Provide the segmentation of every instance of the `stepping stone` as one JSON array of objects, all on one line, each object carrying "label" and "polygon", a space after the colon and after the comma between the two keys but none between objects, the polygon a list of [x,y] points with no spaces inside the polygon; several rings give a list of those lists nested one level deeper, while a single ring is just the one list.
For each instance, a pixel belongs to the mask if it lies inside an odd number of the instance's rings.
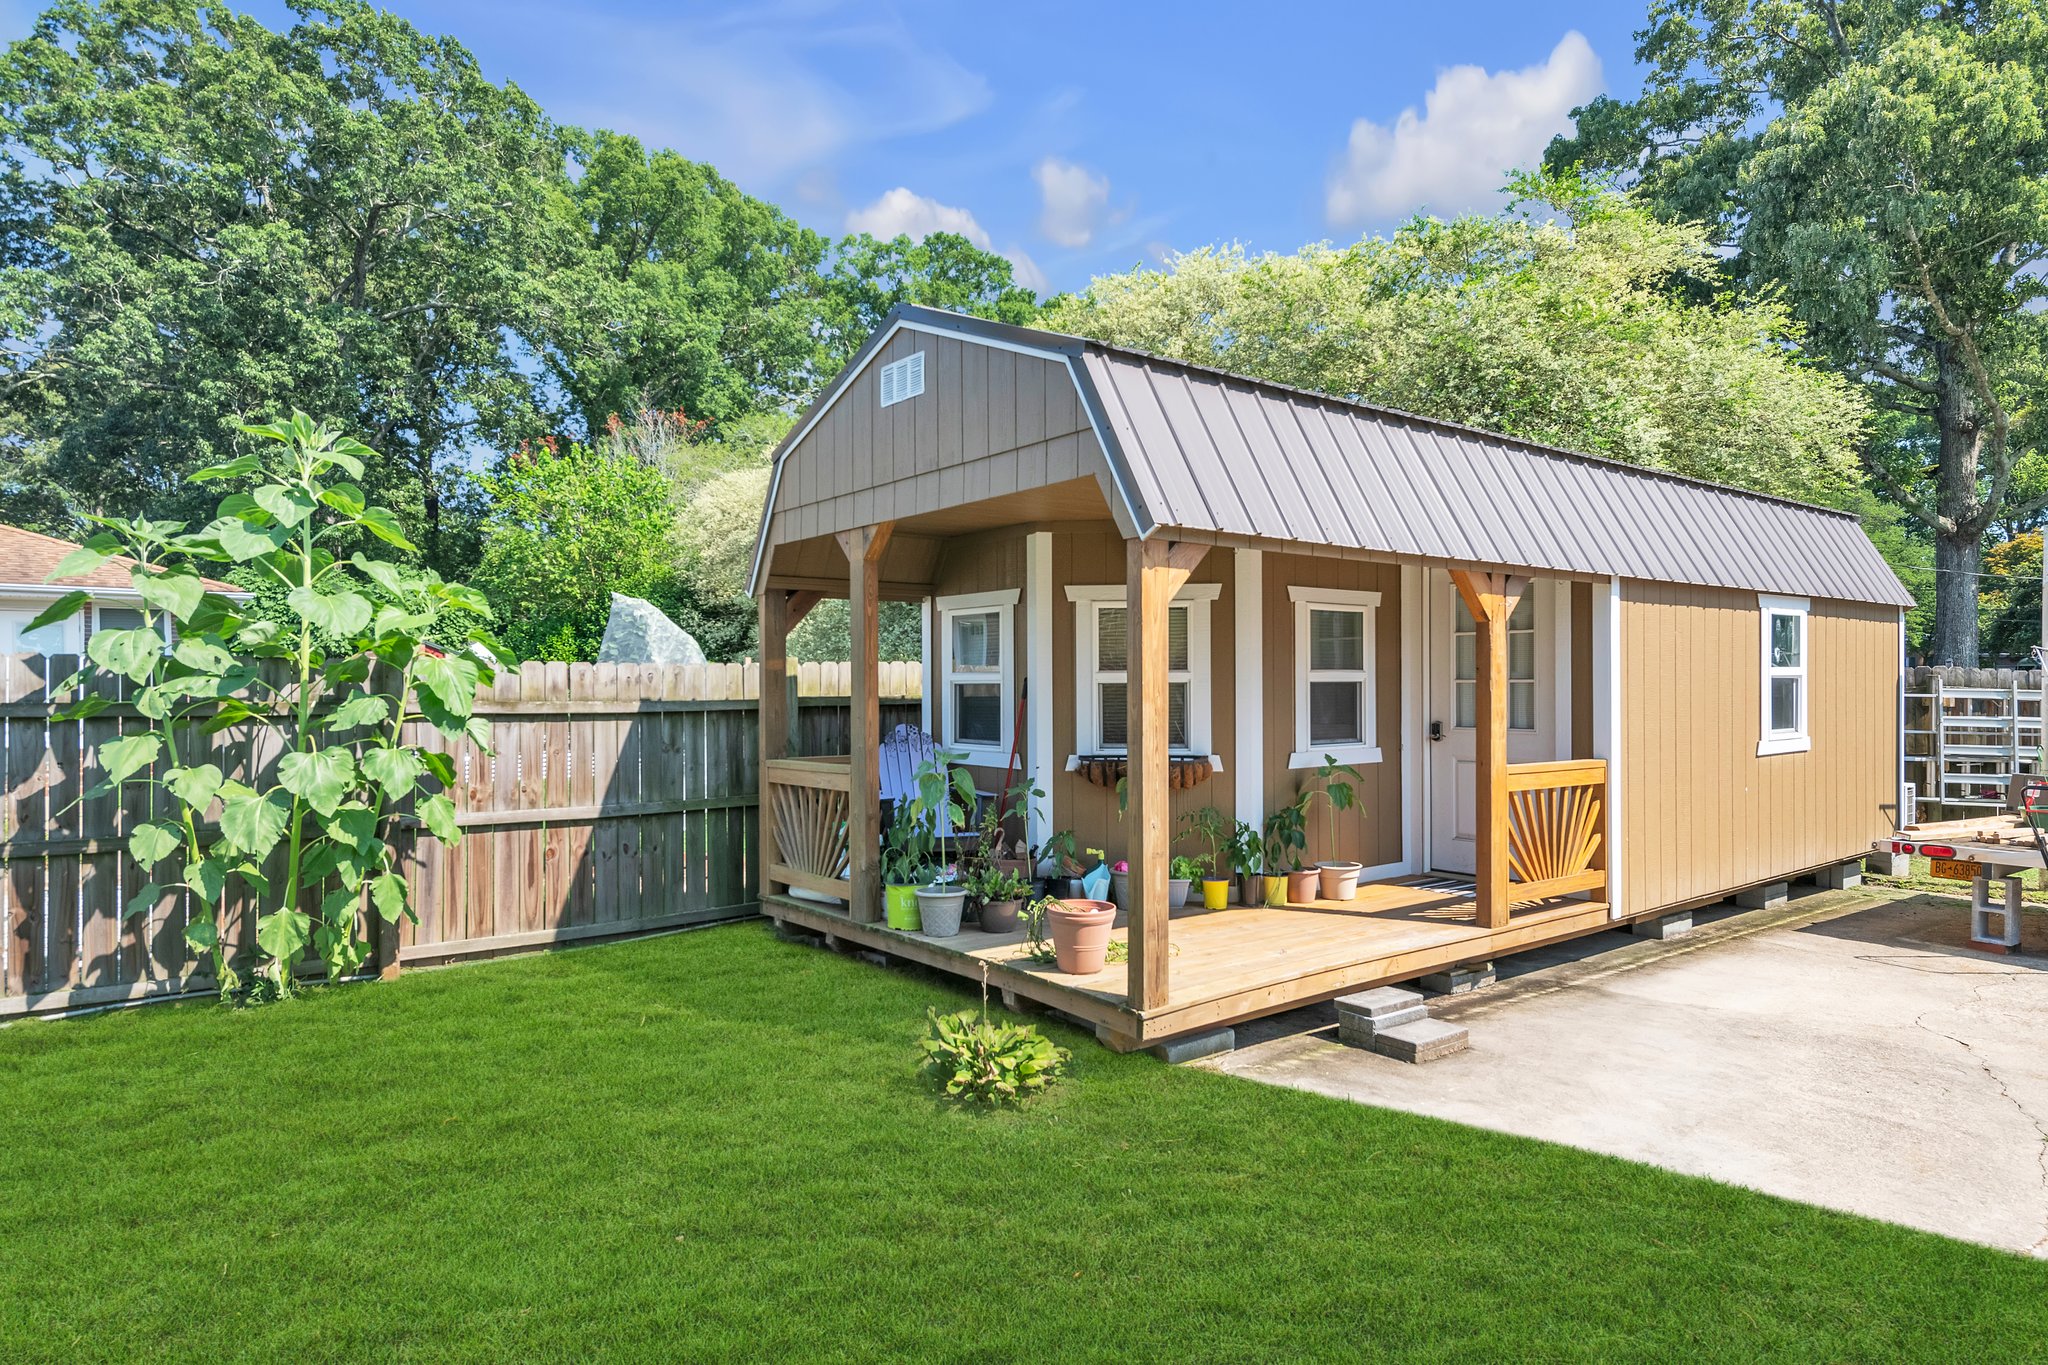
[{"label": "stepping stone", "polygon": [[1388,985],[1336,999],[1340,1041],[1348,1045],[1366,1047],[1371,1045],[1375,1034],[1387,1028],[1427,1018],[1427,1004],[1419,992]]},{"label": "stepping stone", "polygon": [[1417,984],[1427,993],[1439,995],[1463,994],[1496,983],[1495,966],[1490,962],[1460,965],[1446,972],[1431,973],[1420,978]]},{"label": "stepping stone", "polygon": [[1430,1061],[1465,1050],[1469,1045],[1469,1032],[1465,1027],[1440,1020],[1425,1018],[1394,1026],[1379,1032],[1370,1043],[1371,1050],[1403,1062],[1418,1063]]}]

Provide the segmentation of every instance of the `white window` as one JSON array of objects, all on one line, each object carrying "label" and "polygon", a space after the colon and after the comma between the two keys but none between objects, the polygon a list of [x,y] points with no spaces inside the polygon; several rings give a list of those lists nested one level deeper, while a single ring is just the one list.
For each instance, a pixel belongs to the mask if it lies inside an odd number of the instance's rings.
[{"label": "white window", "polygon": [[938,598],[943,742],[947,748],[964,752],[972,764],[999,766],[1006,762],[1013,739],[1014,676],[1012,620],[1019,589]]},{"label": "white window", "polygon": [[[1508,717],[1510,730],[1533,731],[1536,727],[1536,595],[1532,586],[1524,590],[1508,620]],[[1456,597],[1454,610],[1455,726],[1462,729],[1476,729],[1476,668],[1477,626],[1461,596]]]},{"label": "white window", "polygon": [[[1123,585],[1069,586],[1066,594],[1076,607],[1076,742],[1081,754],[1111,754],[1129,751],[1129,626]],[[1190,583],[1175,596],[1167,611],[1167,717],[1169,748],[1175,753],[1210,755],[1210,608],[1220,593],[1219,583]]]},{"label": "white window", "polygon": [[925,388],[924,373],[925,352],[920,351],[881,367],[879,378],[880,406],[887,407],[922,394]]},{"label": "white window", "polygon": [[1808,727],[1809,690],[1808,679],[1809,641],[1808,637],[1809,599],[1758,595],[1761,624],[1761,651],[1760,658],[1762,734],[1757,752],[1759,756],[1810,750],[1811,742]]},{"label": "white window", "polygon": [[83,619],[80,613],[61,621],[50,623],[31,631],[26,628],[48,605],[45,601],[31,604],[0,606],[0,654],[32,654],[77,653],[82,650]]},{"label": "white window", "polygon": [[1289,768],[1320,767],[1326,755],[1348,764],[1379,762],[1382,755],[1377,743],[1374,697],[1376,616],[1380,593],[1291,586],[1295,621],[1296,727]]}]

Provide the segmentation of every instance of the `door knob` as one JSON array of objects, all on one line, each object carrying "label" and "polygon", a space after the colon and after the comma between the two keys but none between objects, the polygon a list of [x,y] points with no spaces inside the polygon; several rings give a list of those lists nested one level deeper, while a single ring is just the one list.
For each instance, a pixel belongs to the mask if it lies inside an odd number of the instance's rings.
[{"label": "door knob", "polygon": [[1441,741],[1444,737],[1442,721],[1432,720],[1429,726],[1428,738],[1433,742]]}]

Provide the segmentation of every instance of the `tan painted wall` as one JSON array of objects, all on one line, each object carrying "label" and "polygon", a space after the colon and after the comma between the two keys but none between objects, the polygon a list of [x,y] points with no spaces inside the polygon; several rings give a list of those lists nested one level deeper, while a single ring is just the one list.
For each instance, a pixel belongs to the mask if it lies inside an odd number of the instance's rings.
[{"label": "tan painted wall", "polygon": [[[867,524],[940,510],[1044,485],[1095,475],[1108,479],[1107,469],[1064,364],[947,337],[905,331],[893,337],[785,459],[771,530],[771,544],[790,542]],[[876,394],[881,366],[919,350],[925,351],[925,392],[883,409]]]},{"label": "tan painted wall", "polygon": [[[1296,732],[1295,617],[1289,587],[1293,585],[1380,592],[1375,647],[1376,729],[1383,761],[1360,769],[1369,780],[1357,793],[1360,807],[1337,817],[1337,856],[1372,866],[1400,860],[1402,826],[1400,681],[1401,677],[1401,623],[1400,572],[1398,566],[1349,560],[1268,553],[1263,557],[1263,666],[1266,802],[1269,811],[1296,800],[1314,772],[1288,770]],[[1308,821],[1309,861],[1329,857],[1328,817],[1319,798]]]},{"label": "tan painted wall", "polygon": [[[1008,642],[1016,680],[1025,678],[1026,622],[1022,592],[1025,585],[1024,537],[1022,531],[1008,530],[983,535],[949,538],[941,543],[935,580],[936,597],[1016,588],[1020,595],[1012,614],[1012,636]],[[931,706],[934,734],[944,735],[947,690],[937,674],[942,655],[937,632],[941,625],[934,608],[933,619]],[[1005,775],[1000,768],[973,767],[978,788],[999,794]],[[1021,766],[1028,741],[1023,727],[1019,726],[1016,737]],[[1016,701],[1014,692],[1011,701],[1013,724]]]},{"label": "tan painted wall", "polygon": [[1631,915],[1688,902],[1858,856],[1893,827],[1897,778],[1896,697],[1899,675],[1898,616],[1894,608],[1814,600],[1809,619],[1810,752],[1757,757],[1761,720],[1759,611],[1754,593],[1630,581],[1623,585],[1621,643],[1624,912]]}]

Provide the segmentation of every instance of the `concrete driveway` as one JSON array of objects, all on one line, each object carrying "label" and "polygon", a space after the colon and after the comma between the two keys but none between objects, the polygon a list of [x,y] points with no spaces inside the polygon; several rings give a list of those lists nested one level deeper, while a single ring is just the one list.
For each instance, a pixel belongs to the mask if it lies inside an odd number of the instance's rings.
[{"label": "concrete driveway", "polygon": [[[1777,910],[1703,916],[1690,938],[1660,943],[1610,933],[1501,965],[1502,981],[1473,995],[1437,1000],[1435,1014],[1470,1027],[1470,1051],[1417,1067],[1337,1044],[1331,1006],[1295,1012],[1240,1031],[1240,1049],[1200,1064],[1233,1074],[1595,1150],[2032,1255],[2048,1254],[2048,956],[1991,957],[1966,948],[1967,902],[1853,891],[1816,893]],[[2024,931],[2030,953],[2048,952],[2048,919],[2029,913]]]}]

